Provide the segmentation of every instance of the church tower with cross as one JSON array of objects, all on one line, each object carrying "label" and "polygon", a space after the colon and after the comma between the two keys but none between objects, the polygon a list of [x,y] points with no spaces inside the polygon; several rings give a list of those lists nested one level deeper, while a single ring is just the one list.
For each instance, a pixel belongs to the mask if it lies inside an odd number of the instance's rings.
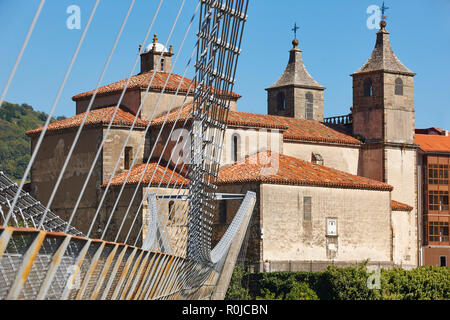
[{"label": "church tower with cross", "polygon": [[299,48],[299,42],[296,36],[298,28],[296,23],[294,27],[295,39],[292,41],[293,47],[290,51],[290,55],[288,64],[285,70],[281,76],[273,85],[266,89],[268,93],[268,115],[274,115],[320,121],[324,121],[324,92],[325,88],[318,83],[307,71],[303,62],[302,52]]},{"label": "church tower with cross", "polygon": [[[417,239],[417,213],[418,193],[416,175],[417,147],[414,142],[415,136],[414,79],[415,74],[402,63],[394,53],[389,40],[389,33],[386,29],[387,23],[382,19],[377,35],[376,44],[371,56],[368,60],[356,73],[352,74],[353,80],[353,97],[352,116],[353,134],[364,142],[361,148],[360,159],[360,165],[358,169],[358,175],[387,183],[393,186],[392,198],[404,203],[408,203],[414,208],[408,217],[410,226],[414,226],[407,235],[412,239]],[[416,261],[417,245],[411,239],[409,251],[413,253],[408,255],[405,262]]]},{"label": "church tower with cross", "polygon": [[370,58],[356,73],[352,74],[353,80],[353,132],[363,138],[366,143],[378,142],[409,144],[414,144],[414,73],[402,64],[394,53],[389,41],[389,34],[386,30],[387,23],[383,20],[380,24],[380,29],[377,35],[376,45]]}]

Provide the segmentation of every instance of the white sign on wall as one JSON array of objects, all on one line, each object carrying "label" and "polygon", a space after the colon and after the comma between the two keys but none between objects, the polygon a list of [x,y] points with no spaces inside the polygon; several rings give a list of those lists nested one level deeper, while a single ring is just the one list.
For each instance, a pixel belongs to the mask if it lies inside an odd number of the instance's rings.
[{"label": "white sign on wall", "polygon": [[327,219],[327,235],[330,236],[337,236],[337,219]]}]

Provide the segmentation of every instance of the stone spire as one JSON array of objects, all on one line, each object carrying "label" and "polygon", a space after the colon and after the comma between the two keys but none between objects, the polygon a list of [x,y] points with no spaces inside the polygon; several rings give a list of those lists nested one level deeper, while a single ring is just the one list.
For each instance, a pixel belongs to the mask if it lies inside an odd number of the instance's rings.
[{"label": "stone spire", "polygon": [[268,93],[268,114],[310,120],[323,121],[323,116],[324,92],[325,88],[315,81],[305,68],[302,58],[302,51],[298,48],[299,41],[296,39],[292,40],[293,47],[290,51],[289,62],[281,77],[270,87],[266,89]]},{"label": "stone spire", "polygon": [[296,39],[292,41],[293,47],[290,51],[290,55],[289,62],[285,70],[281,76],[273,85],[268,88],[269,89],[286,86],[293,86],[307,88],[321,89],[325,89],[316,81],[312,77],[305,68],[302,57],[302,52],[298,46],[300,42]]},{"label": "stone spire", "polygon": [[356,73],[362,73],[374,71],[381,71],[390,72],[408,75],[415,75],[411,70],[404,66],[394,53],[392,48],[390,44],[389,36],[389,32],[385,30],[387,24],[386,21],[380,21],[380,29],[377,35],[377,39],[375,47],[370,58]]}]

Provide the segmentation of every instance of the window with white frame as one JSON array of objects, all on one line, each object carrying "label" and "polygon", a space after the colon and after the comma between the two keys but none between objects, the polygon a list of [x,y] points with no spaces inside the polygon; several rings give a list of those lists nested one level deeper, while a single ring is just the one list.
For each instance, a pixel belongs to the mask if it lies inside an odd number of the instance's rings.
[{"label": "window with white frame", "polygon": [[337,230],[337,219],[335,218],[328,218],[327,221],[327,236],[336,236],[338,235]]}]

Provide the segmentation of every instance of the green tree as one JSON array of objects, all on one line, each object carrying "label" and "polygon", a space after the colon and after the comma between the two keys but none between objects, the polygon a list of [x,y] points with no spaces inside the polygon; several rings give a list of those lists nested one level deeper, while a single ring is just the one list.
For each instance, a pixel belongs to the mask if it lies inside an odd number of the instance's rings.
[{"label": "green tree", "polygon": [[[42,112],[34,111],[32,107],[26,104],[21,105],[4,102],[0,107],[0,171],[3,171],[6,175],[15,180],[21,179],[29,162],[30,156],[30,139],[25,133],[30,130],[43,126],[48,116]],[[52,119],[52,122],[57,120]],[[64,117],[58,117],[62,119]]]}]

